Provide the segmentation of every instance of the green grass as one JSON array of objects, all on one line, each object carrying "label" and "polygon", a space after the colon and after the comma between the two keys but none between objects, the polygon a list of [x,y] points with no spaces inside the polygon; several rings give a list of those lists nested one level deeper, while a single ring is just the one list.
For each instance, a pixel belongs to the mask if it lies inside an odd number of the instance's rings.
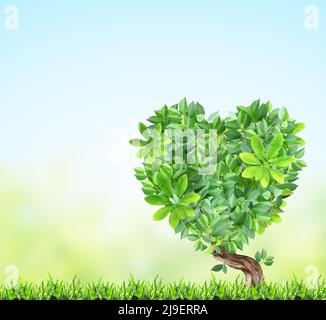
[{"label": "green grass", "polygon": [[326,281],[321,279],[315,288],[307,288],[304,283],[294,280],[283,284],[269,283],[263,283],[256,287],[247,288],[244,283],[238,280],[233,283],[219,281],[213,278],[209,281],[202,284],[187,282],[182,280],[174,283],[165,284],[157,278],[151,282],[139,281],[131,277],[129,281],[119,284],[102,282],[87,284],[83,284],[75,279],[68,283],[57,281],[50,279],[38,285],[29,283],[19,282],[16,288],[7,288],[3,285],[0,285],[0,300],[11,300],[15,299],[36,300],[64,299],[75,300],[92,300],[96,299],[119,300],[143,299],[174,300],[178,299],[193,300],[202,300],[206,299],[211,300],[217,299],[226,300],[256,300],[260,299],[279,300],[314,299],[326,299]]}]

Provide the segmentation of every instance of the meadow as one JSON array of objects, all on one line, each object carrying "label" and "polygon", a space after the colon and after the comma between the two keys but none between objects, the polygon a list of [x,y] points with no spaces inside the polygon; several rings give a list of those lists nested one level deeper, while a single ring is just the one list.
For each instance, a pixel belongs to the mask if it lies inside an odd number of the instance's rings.
[{"label": "meadow", "polygon": [[145,281],[137,280],[131,275],[129,280],[119,283],[112,283],[100,281],[95,283],[82,283],[76,278],[69,282],[58,281],[51,278],[38,284],[20,282],[15,288],[7,288],[1,284],[0,289],[0,300],[326,300],[326,281],[321,279],[312,287],[307,286],[304,282],[295,279],[281,284],[269,282],[265,282],[255,287],[247,287],[241,280],[237,279],[233,282],[220,281],[213,277],[209,280],[201,284],[182,280],[170,283],[164,283],[157,277],[152,281]]}]

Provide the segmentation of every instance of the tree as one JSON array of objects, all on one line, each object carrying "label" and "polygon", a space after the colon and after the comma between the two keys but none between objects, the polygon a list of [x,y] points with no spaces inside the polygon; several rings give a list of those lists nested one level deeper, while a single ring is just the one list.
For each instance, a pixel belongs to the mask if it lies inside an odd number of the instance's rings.
[{"label": "tree", "polygon": [[298,179],[298,173],[306,165],[302,159],[304,152],[304,140],[295,135],[304,128],[304,124],[291,119],[286,108],[273,109],[270,102],[262,103],[258,100],[253,102],[249,107],[238,106],[237,111],[223,120],[217,111],[206,118],[204,108],[198,103],[188,103],[184,98],[180,103],[169,107],[165,106],[148,119],[149,125],[139,122],[139,131],[143,138],[130,140],[131,145],[141,147],[136,156],[143,159],[143,167],[135,168],[136,178],[141,181],[146,200],[149,204],[161,207],[154,213],[153,220],[158,221],[167,218],[170,225],[181,237],[194,241],[195,250],[206,251],[222,263],[214,267],[212,271],[226,270],[227,266],[244,272],[247,285],[255,285],[263,280],[263,272],[259,262],[264,261],[266,266],[273,264],[273,258],[267,256],[266,251],[257,252],[255,258],[237,254],[257,234],[262,234],[268,226],[281,221],[281,214],[286,203],[284,199],[292,194],[297,186],[294,182]]}]

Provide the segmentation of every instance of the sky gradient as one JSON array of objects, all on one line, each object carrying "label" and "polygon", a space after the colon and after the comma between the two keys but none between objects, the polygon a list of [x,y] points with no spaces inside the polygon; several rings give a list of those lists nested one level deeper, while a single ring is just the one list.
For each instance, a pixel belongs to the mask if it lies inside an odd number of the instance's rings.
[{"label": "sky gradient", "polygon": [[[62,275],[84,274],[87,279],[102,273],[107,278],[120,279],[133,270],[149,270],[139,275],[153,275],[156,269],[150,246],[146,250],[142,239],[134,252],[140,252],[134,260],[125,257],[125,271],[119,273],[118,266],[112,274],[105,268],[110,264],[107,260],[100,271],[88,264],[87,255],[93,254],[97,266],[107,250],[116,250],[114,257],[119,256],[119,249],[114,244],[124,238],[127,233],[117,231],[126,227],[126,222],[136,220],[133,226],[154,235],[163,226],[153,224],[149,218],[153,210],[144,203],[139,185],[133,176],[134,156],[135,150],[128,146],[128,140],[136,135],[136,122],[145,120],[155,108],[176,103],[183,98],[199,101],[209,113],[219,110],[224,115],[239,105],[248,105],[255,99],[270,100],[275,107],[287,106],[292,118],[307,124],[302,136],[307,142],[305,159],[309,165],[303,173],[299,182],[303,187],[290,200],[290,213],[301,207],[300,223],[284,228],[295,235],[302,231],[307,201],[315,204],[311,228],[307,225],[307,238],[314,236],[310,244],[320,241],[325,233],[325,207],[322,193],[309,194],[310,200],[305,200],[306,192],[325,190],[325,174],[321,170],[326,157],[324,134],[326,111],[326,33],[324,19],[326,8],[325,1],[226,1],[98,1],[15,1],[11,2],[0,0],[0,164],[3,175],[2,189],[3,193],[1,227],[6,248],[2,265],[17,264],[26,278],[37,279],[47,275],[47,271]],[[6,5],[16,5],[19,13],[19,30],[5,29]],[[305,7],[312,4],[319,8],[319,29],[307,30]],[[183,249],[191,251],[190,246],[182,244],[165,225],[163,235],[169,239],[161,249],[176,246],[175,259]],[[316,248],[309,261],[301,260],[300,270],[309,263],[316,264],[325,272],[326,261]],[[43,246],[36,240],[31,242],[30,254],[23,241],[30,233],[38,237],[47,233]],[[83,243],[84,232],[89,233],[94,242]],[[65,258],[74,251],[75,267]],[[271,278],[282,279],[289,274],[280,272]],[[137,218],[130,218],[130,208],[137,211]],[[22,195],[21,207],[13,206]],[[49,258],[43,260],[37,252],[42,252]],[[28,221],[30,228],[25,229],[23,221]],[[287,255],[283,250],[278,256]],[[141,231],[130,236],[141,235]],[[272,227],[280,229],[282,225]]]}]

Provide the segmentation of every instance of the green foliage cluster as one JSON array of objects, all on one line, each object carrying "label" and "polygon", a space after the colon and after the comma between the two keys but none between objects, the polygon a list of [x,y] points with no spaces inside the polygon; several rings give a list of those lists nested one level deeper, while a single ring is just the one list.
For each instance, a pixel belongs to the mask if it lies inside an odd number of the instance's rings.
[{"label": "green foliage cluster", "polygon": [[148,282],[136,280],[133,277],[128,281],[118,284],[101,282],[89,284],[82,284],[78,281],[66,282],[58,281],[51,279],[38,285],[29,283],[19,283],[17,288],[13,289],[5,288],[2,284],[0,287],[0,300],[12,300],[16,299],[33,300],[93,300],[97,299],[114,300],[132,300],[136,299],[145,300],[174,300],[178,299],[199,300],[212,300],[216,299],[227,300],[254,300],[263,299],[276,300],[315,299],[317,300],[326,299],[326,285],[325,281],[319,281],[315,288],[309,288],[304,283],[294,280],[285,284],[267,283],[263,282],[255,287],[248,288],[244,283],[237,280],[233,283],[218,281],[214,277],[208,282],[201,284],[183,281],[165,284],[157,278],[154,281]]},{"label": "green foliage cluster", "polygon": [[[271,266],[274,262],[274,257],[272,256],[268,256],[266,250],[264,249],[260,250],[262,251],[257,251],[255,255],[255,259],[258,263],[262,263],[266,266]],[[218,272],[223,271],[226,275],[227,271],[227,265],[225,264],[217,264],[210,270],[213,272]]]},{"label": "green foliage cluster", "polygon": [[[137,156],[143,160],[143,166],[135,169],[137,179],[141,181],[146,200],[149,204],[162,207],[152,216],[155,221],[167,218],[171,227],[184,238],[194,241],[195,249],[211,253],[218,252],[222,246],[230,253],[235,253],[237,249],[241,250],[257,233],[261,234],[270,224],[280,222],[285,203],[284,199],[292,194],[295,189],[299,171],[306,165],[302,158],[304,154],[304,140],[296,135],[304,128],[304,124],[291,119],[286,108],[272,108],[271,102],[261,103],[258,99],[249,106],[238,106],[236,111],[223,119],[217,111],[206,118],[204,108],[198,103],[188,103],[184,98],[180,103],[169,107],[165,106],[148,119],[149,124],[139,123],[139,130],[143,138],[130,140],[131,145],[140,147]],[[172,129],[183,132],[191,129],[195,135],[204,129],[206,141],[204,149],[208,149],[211,143],[209,134],[213,129],[216,133],[216,138],[213,142],[217,147],[215,157],[216,163],[209,157],[198,159],[193,163],[187,163],[189,151],[187,147],[189,142],[186,136],[182,145],[182,161],[176,158],[179,153],[175,152],[169,161],[157,161],[155,135],[160,134],[161,156],[165,155],[166,146],[176,147],[175,136],[164,134]],[[200,174],[201,170],[214,164],[214,171],[209,174]],[[267,265],[273,261],[268,260]]]},{"label": "green foliage cluster", "polygon": [[262,251],[257,251],[256,255],[255,253],[255,258],[257,262],[262,262],[267,266],[271,266],[273,263],[274,257],[270,256],[268,256],[266,250],[264,249],[260,250]]}]

